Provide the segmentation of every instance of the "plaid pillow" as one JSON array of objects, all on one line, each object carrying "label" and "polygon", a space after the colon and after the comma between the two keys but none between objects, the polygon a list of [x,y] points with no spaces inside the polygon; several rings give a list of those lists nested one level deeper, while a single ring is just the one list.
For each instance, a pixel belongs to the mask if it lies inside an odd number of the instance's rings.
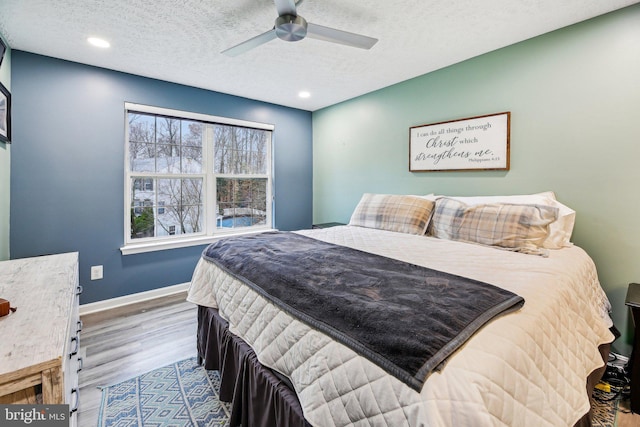
[{"label": "plaid pillow", "polygon": [[434,205],[433,201],[416,196],[373,194],[365,193],[356,207],[351,217],[349,225],[393,231],[411,234],[423,235],[426,231]]},{"label": "plaid pillow", "polygon": [[558,208],[549,206],[532,204],[482,204],[470,206],[460,201],[449,198],[442,198],[437,200],[429,234],[437,238],[470,242],[503,248],[519,252],[547,256],[549,252],[541,247],[549,233],[549,224],[556,220],[558,215]]}]

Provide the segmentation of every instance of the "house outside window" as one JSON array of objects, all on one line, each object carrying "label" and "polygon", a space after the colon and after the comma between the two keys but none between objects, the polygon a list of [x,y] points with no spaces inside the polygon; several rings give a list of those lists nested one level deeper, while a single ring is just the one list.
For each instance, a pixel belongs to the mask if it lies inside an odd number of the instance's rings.
[{"label": "house outside window", "polygon": [[236,233],[272,229],[272,125],[244,121],[127,103],[125,107],[126,114],[125,207],[125,247],[160,242],[195,239],[195,245],[203,238]]}]

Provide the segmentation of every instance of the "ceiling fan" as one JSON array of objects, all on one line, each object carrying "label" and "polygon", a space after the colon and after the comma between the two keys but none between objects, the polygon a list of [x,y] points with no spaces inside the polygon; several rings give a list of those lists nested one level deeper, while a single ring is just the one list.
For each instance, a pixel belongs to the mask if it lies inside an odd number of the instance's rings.
[{"label": "ceiling fan", "polygon": [[286,41],[292,42],[301,40],[307,37],[364,49],[370,49],[378,40],[374,38],[348,32],[307,22],[303,17],[297,14],[297,7],[301,4],[303,0],[274,0],[275,5],[279,16],[276,18],[274,28],[268,31],[221,52],[229,56],[237,56],[276,38]]}]

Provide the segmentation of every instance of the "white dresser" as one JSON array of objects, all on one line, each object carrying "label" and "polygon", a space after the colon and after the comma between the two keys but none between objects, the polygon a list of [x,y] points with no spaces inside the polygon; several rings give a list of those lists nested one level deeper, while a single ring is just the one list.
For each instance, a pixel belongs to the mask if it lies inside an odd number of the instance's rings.
[{"label": "white dresser", "polygon": [[79,352],[81,323],[79,319],[79,296],[81,289],[78,283],[78,253],[53,255],[0,262],[0,297],[10,301],[12,307],[18,308],[15,312],[0,318],[0,403],[36,403],[36,391],[41,389],[42,404],[70,404],[71,426],[76,426],[78,399],[78,372],[83,364]]}]

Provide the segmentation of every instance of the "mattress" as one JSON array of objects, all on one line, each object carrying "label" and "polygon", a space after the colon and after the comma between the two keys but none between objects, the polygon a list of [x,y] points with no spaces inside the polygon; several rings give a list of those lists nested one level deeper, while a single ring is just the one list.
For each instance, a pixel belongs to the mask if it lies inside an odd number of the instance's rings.
[{"label": "mattress", "polygon": [[522,426],[571,426],[589,410],[589,400],[585,390],[585,377],[603,363],[597,346],[613,341],[608,300],[599,284],[595,267],[589,256],[577,246],[551,251],[547,258],[500,250],[490,247],[367,228],[345,226],[325,229],[305,230],[297,233],[332,243],[347,246],[496,285],[522,296],[526,302],[523,308],[493,321],[477,333],[458,351],[449,358],[443,370],[431,375],[420,392],[415,391],[356,353],[280,310],[246,286],[205,260],[201,260],[195,270],[187,300],[202,306],[218,308],[220,315],[228,321],[230,330],[244,340],[252,347],[261,363],[283,374],[291,380],[300,401],[306,419],[314,426],[378,425],[439,426],[489,425]]}]

